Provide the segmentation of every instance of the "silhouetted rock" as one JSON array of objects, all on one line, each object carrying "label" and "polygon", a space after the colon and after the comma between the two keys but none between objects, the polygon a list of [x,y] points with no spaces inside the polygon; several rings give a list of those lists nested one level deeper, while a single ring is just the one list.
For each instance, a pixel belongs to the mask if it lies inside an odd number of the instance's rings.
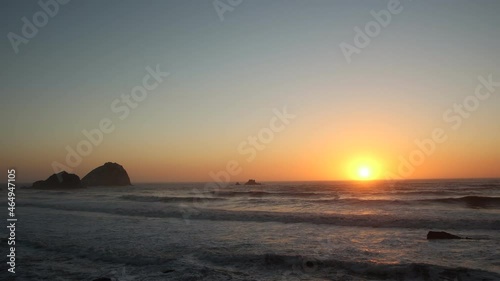
[{"label": "silhouetted rock", "polygon": [[82,183],[80,179],[77,175],[68,173],[64,171],[60,172],[61,173],[51,175],[47,180],[43,180],[34,182],[32,186],[33,188],[44,189],[48,189],[69,188],[81,188],[83,187]]},{"label": "silhouetted rock", "polygon": [[249,179],[251,180],[247,180],[249,181],[244,184],[246,185],[261,185],[261,183],[257,183],[256,180],[252,179]]},{"label": "silhouetted rock", "polygon": [[94,169],[81,179],[84,186],[126,186],[131,184],[129,177],[125,169],[120,165],[116,163],[107,162],[103,165]]},{"label": "silhouetted rock", "polygon": [[429,240],[436,239],[463,239],[463,238],[446,232],[442,231],[441,232],[429,231],[427,235],[427,239]]},{"label": "silhouetted rock", "polygon": [[237,181],[235,185],[240,185],[239,181],[238,183]]}]

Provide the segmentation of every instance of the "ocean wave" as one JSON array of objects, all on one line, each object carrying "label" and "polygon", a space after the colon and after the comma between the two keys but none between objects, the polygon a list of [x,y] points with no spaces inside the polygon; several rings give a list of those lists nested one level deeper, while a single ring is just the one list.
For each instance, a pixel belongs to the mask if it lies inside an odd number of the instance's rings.
[{"label": "ocean wave", "polygon": [[[372,261],[352,261],[329,258],[325,259],[318,257],[295,255],[284,255],[272,253],[263,254],[237,255],[218,254],[210,253],[210,255],[201,255],[200,258],[208,261],[212,264],[218,264],[222,265],[230,263],[235,263],[252,265],[264,269],[273,269],[274,272],[281,271],[283,276],[289,278],[298,277],[302,280],[325,277],[339,277],[347,275],[351,277],[355,276],[364,280],[465,280],[475,281],[484,280],[500,280],[500,275],[494,272],[462,267],[453,268],[437,265],[421,263],[384,263]],[[333,276],[336,273],[341,273],[341,275]]]},{"label": "ocean wave", "polygon": [[[303,201],[309,203],[318,203],[329,204],[333,203],[342,204],[352,204],[356,205],[360,204],[371,205],[412,205],[426,203],[445,204],[460,204],[470,208],[500,208],[500,197],[481,196],[475,195],[479,193],[469,192],[429,191],[396,192],[381,194],[375,194],[375,196],[385,195],[386,196],[396,197],[398,199],[367,199],[360,197],[344,197],[335,192],[280,192],[258,191],[220,191],[208,193],[215,198],[247,199],[251,200],[256,199],[264,199],[259,203],[266,203],[266,197],[273,201],[274,198],[285,199],[297,199],[297,202]],[[434,198],[421,198],[426,195],[436,196]],[[205,201],[212,200],[209,196]]]},{"label": "ocean wave", "polygon": [[498,182],[482,183],[475,184],[471,184],[471,186],[478,187],[482,187],[486,189],[496,188],[500,187],[500,181]]},{"label": "ocean wave", "polygon": [[403,190],[388,192],[385,194],[396,195],[402,195],[406,196],[407,195],[411,196],[426,195],[435,195],[437,196],[442,195],[446,195],[450,196],[457,195],[479,194],[481,194],[482,193],[476,190],[477,189],[472,190],[468,189],[464,190],[450,190],[446,189],[448,190],[421,190],[417,191],[409,190]]},{"label": "ocean wave", "polygon": [[470,208],[500,208],[500,197],[474,196],[466,196],[462,197],[449,197],[441,198],[419,199],[372,199],[350,198],[336,199],[338,198],[317,199],[305,201],[310,203],[337,204],[355,205],[374,206],[374,205],[378,206],[383,205],[383,206],[398,205],[420,205],[424,203],[433,204],[455,204],[464,205]]},{"label": "ocean wave", "polygon": [[256,191],[213,191],[209,193],[215,196],[226,197],[243,197],[241,198],[250,197],[309,197],[329,195],[327,193],[309,192],[299,192],[301,191],[293,192],[278,192]]},{"label": "ocean wave", "polygon": [[128,195],[124,195],[119,198],[126,200],[140,202],[158,202],[171,203],[184,202],[191,203],[189,202],[210,201],[217,201],[226,200],[223,198],[218,198],[196,197],[179,197],[157,196],[148,196]]},{"label": "ocean wave", "polygon": [[[41,250],[43,254],[66,260],[76,257],[97,262],[104,262],[113,265],[146,266],[150,269],[163,270],[167,268],[175,268],[169,278],[187,276],[191,273],[201,272],[205,274],[209,271],[213,278],[208,280],[253,280],[255,279],[225,278],[218,279],[214,277],[228,277],[225,269],[228,265],[232,268],[231,272],[236,273],[235,277],[250,274],[263,277],[273,277],[272,280],[314,280],[318,279],[339,280],[353,280],[352,277],[361,278],[356,280],[412,280],[416,281],[433,280],[466,280],[471,281],[500,280],[500,273],[484,270],[462,267],[453,267],[424,263],[386,263],[367,260],[363,261],[349,260],[332,257],[285,254],[280,254],[272,252],[254,253],[234,253],[230,248],[223,250],[199,250],[191,255],[181,255],[177,250],[173,252],[158,250],[153,250],[148,246],[131,251],[119,245],[79,246],[68,247],[64,244],[55,244],[30,237],[23,241],[24,245],[36,250]],[[246,273],[234,271],[236,268],[245,269]],[[142,280],[148,280],[146,274]],[[199,280],[191,278],[181,280]],[[154,270],[149,275],[155,275]]]},{"label": "ocean wave", "polygon": [[410,204],[412,200],[400,200],[378,199],[369,199],[347,198],[339,199],[333,198],[329,198],[327,199],[322,199],[310,200],[307,202],[318,203],[329,203],[333,204],[335,203],[339,204],[356,205],[356,204],[363,205],[390,205],[394,204],[397,205]]},{"label": "ocean wave", "polygon": [[417,201],[424,202],[454,204],[464,204],[470,208],[500,208],[500,197],[476,196],[467,196],[463,197],[441,198],[419,200]]},{"label": "ocean wave", "polygon": [[39,249],[53,252],[56,254],[68,254],[73,256],[76,255],[80,258],[85,258],[90,260],[122,264],[128,264],[137,266],[158,265],[164,264],[175,260],[174,256],[168,253],[163,253],[159,251],[155,251],[153,256],[151,250],[147,250],[139,249],[139,251],[131,251],[125,248],[119,248],[108,246],[102,246],[78,247],[77,250],[75,246],[69,247],[66,245],[56,245],[52,243],[27,237],[23,240],[23,244],[24,244],[34,249]]},{"label": "ocean wave", "polygon": [[125,216],[132,216],[166,218],[176,218],[184,220],[238,221],[247,222],[269,222],[292,223],[324,224],[329,225],[385,228],[392,228],[396,227],[414,229],[463,229],[472,230],[476,229],[495,230],[500,230],[500,220],[496,219],[481,218],[471,219],[463,219],[436,217],[403,217],[396,215],[367,214],[357,215],[310,213],[286,212],[254,211],[220,210],[216,209],[190,208],[190,206],[181,206],[166,208],[154,208],[131,206],[123,207],[123,205],[115,207],[111,205],[89,206],[70,204],[56,204],[38,203],[35,202],[31,203],[25,203],[21,206],[26,207],[48,208],[58,210],[102,213]]}]

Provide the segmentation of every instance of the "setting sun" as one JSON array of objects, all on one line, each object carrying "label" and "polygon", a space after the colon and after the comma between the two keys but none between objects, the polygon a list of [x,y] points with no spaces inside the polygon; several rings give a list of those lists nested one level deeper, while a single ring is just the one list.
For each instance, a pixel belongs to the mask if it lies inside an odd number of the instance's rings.
[{"label": "setting sun", "polygon": [[379,179],[382,173],[382,167],[383,167],[382,163],[374,159],[379,158],[373,155],[368,156],[354,157],[348,161],[346,166],[345,166],[348,177],[353,180],[362,180],[362,181]]},{"label": "setting sun", "polygon": [[361,179],[365,180],[370,178],[372,174],[372,172],[370,168],[365,166],[363,166],[358,169],[358,177]]}]

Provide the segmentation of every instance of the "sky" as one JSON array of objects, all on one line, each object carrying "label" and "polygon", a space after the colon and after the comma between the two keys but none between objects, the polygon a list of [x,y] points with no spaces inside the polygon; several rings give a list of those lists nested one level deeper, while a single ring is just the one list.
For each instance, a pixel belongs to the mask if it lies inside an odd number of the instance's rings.
[{"label": "sky", "polygon": [[[2,170],[15,168],[18,181],[29,182],[47,178],[60,167],[81,177],[104,162],[116,162],[124,166],[133,182],[245,181],[250,178],[266,181],[344,180],[359,179],[359,170],[368,169],[370,179],[403,178],[463,178],[500,177],[500,55],[500,2],[496,1],[367,1],[228,1],[72,1],[54,6],[54,1],[42,0],[53,13],[44,19],[39,1],[4,1],[1,8],[0,79],[0,154]],[[124,98],[147,87],[146,94],[128,104]],[[102,139],[89,140],[83,132],[102,132]],[[372,14],[391,15],[383,27]],[[38,23],[35,34],[27,32],[26,22]]]}]

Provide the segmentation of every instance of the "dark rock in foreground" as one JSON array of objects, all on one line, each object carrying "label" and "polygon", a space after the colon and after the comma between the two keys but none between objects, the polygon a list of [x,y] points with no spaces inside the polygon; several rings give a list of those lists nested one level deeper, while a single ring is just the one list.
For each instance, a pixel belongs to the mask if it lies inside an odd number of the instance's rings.
[{"label": "dark rock in foreground", "polygon": [[244,184],[247,185],[261,185],[261,183],[257,183],[254,179],[250,179],[249,181]]},{"label": "dark rock in foreground", "polygon": [[427,239],[429,240],[436,239],[463,239],[462,237],[458,236],[442,231],[441,232],[429,231],[427,235]]},{"label": "dark rock in foreground", "polygon": [[84,186],[126,186],[131,185],[130,179],[125,169],[120,165],[116,163],[107,162],[103,165],[94,169],[81,179]]},{"label": "dark rock in foreground", "polygon": [[44,189],[51,189],[70,188],[68,189],[75,188],[81,188],[83,187],[82,183],[80,179],[77,175],[68,173],[64,171],[60,172],[61,173],[51,175],[47,180],[43,180],[34,182],[32,186],[33,188]]}]

